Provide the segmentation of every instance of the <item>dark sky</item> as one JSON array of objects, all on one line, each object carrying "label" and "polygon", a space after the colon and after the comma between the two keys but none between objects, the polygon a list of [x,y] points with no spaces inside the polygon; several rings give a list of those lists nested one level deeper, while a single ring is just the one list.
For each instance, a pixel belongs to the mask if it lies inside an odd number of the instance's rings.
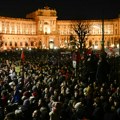
[{"label": "dark sky", "polygon": [[103,15],[105,19],[106,18],[113,18],[118,17],[118,14],[120,14],[120,0],[0,0],[0,16],[3,16],[25,18],[25,16],[26,14],[36,10],[39,8],[42,8],[47,5],[48,6],[51,8],[55,8],[57,11],[58,19],[98,19],[102,18]]}]

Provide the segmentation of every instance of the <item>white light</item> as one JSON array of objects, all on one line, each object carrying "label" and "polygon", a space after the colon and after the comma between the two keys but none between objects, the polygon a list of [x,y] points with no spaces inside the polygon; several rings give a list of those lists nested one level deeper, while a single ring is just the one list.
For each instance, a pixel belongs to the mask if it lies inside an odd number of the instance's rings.
[{"label": "white light", "polygon": [[49,41],[52,42],[53,42],[53,39],[51,37]]},{"label": "white light", "polygon": [[67,42],[67,40],[65,40],[65,45]]},{"label": "white light", "polygon": [[50,32],[50,27],[48,25],[44,25],[44,33],[50,34],[51,30]]},{"label": "white light", "polygon": [[117,48],[119,48],[119,44],[117,44]]},{"label": "white light", "polygon": [[31,48],[28,49],[31,50]]},{"label": "white light", "polygon": [[54,49],[58,49],[58,47],[54,46]]},{"label": "white light", "polygon": [[98,25],[93,25],[94,28],[100,28],[100,26]]},{"label": "white light", "polygon": [[96,45],[95,44],[94,49],[98,49],[98,46]]},{"label": "white light", "polygon": [[114,44],[112,44],[111,47],[114,47]]},{"label": "white light", "polygon": [[23,48],[21,48],[19,49],[23,50]]},{"label": "white light", "polygon": [[15,49],[18,50],[18,48]]}]

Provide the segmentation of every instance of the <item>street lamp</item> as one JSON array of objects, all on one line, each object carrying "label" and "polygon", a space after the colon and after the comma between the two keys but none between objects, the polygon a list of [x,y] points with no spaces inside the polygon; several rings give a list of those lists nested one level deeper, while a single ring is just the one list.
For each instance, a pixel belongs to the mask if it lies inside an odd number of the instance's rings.
[{"label": "street lamp", "polygon": [[102,41],[101,42],[102,50],[104,53],[104,18],[102,18]]},{"label": "street lamp", "polygon": [[95,45],[94,48],[96,51],[98,49],[98,45]]},{"label": "street lamp", "polygon": [[119,57],[120,55],[120,38],[119,40]]}]

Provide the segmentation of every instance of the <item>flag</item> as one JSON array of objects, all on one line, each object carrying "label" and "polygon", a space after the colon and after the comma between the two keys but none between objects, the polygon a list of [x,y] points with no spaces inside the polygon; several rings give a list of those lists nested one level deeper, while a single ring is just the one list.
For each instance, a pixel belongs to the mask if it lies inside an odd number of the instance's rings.
[{"label": "flag", "polygon": [[24,61],[25,60],[25,56],[23,51],[22,50],[21,56],[21,60]]},{"label": "flag", "polygon": [[76,62],[77,61],[73,60],[73,68],[76,68]]}]

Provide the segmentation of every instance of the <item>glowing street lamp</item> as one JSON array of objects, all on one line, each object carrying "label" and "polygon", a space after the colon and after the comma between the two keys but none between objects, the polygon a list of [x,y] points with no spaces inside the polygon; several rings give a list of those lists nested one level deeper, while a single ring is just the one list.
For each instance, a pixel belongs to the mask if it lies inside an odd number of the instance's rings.
[{"label": "glowing street lamp", "polygon": [[118,43],[119,47],[119,56],[120,54],[120,38],[119,41],[119,45]]},{"label": "glowing street lamp", "polygon": [[117,44],[117,48],[119,48],[119,44]]},{"label": "glowing street lamp", "polygon": [[98,45],[95,45],[94,48],[95,49],[97,50],[98,49]]},{"label": "glowing street lamp", "polygon": [[114,48],[114,44],[111,44],[111,47]]}]

